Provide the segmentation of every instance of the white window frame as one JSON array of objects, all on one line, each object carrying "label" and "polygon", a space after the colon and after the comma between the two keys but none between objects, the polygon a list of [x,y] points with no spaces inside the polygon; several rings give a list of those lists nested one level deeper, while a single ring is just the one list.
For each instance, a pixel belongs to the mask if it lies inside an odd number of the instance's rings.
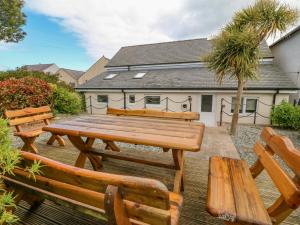
[{"label": "white window frame", "polygon": [[[146,107],[153,108],[160,108],[161,106],[161,96],[159,95],[145,95],[144,98],[145,103]],[[149,97],[159,97],[160,103],[158,104],[147,104],[146,102],[146,98]]]},{"label": "white window frame", "polygon": [[[238,113],[241,115],[246,115],[251,114],[253,113],[247,113],[246,111],[246,107],[247,99],[254,99],[258,100],[256,102],[256,111],[258,111],[258,105],[259,97],[243,96],[242,95],[243,102],[241,102],[241,104],[243,108],[242,107],[242,112]],[[233,112],[231,112],[232,108],[232,104],[230,104],[230,112],[232,116],[233,114]],[[232,103],[232,99],[237,97],[235,96],[231,96],[231,101]]]},{"label": "white window frame", "polygon": [[[136,95],[134,94],[129,94],[128,97],[128,104],[131,105],[135,105],[136,103]],[[135,100],[134,103],[131,103],[130,100],[130,96],[134,96]]]}]

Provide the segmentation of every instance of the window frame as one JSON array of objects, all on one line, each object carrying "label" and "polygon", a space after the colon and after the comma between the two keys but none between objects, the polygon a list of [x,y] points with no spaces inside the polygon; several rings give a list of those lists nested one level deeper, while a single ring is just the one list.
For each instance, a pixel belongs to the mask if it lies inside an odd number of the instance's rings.
[{"label": "window frame", "polygon": [[[97,103],[103,104],[107,104],[108,106],[109,100],[109,95],[105,94],[99,94],[101,95],[97,95]],[[99,96],[103,96],[101,97],[105,96],[107,98],[107,102],[105,102],[99,101]]]},{"label": "window frame", "polygon": [[[144,98],[144,105],[145,103],[146,107],[150,107],[157,108],[161,107],[161,96],[157,95],[145,95]],[[150,102],[150,104],[146,102],[146,99],[149,97],[158,97],[159,99],[159,104],[151,104]]]},{"label": "window frame", "polygon": [[[255,111],[250,113],[251,112],[246,112],[247,104],[247,100],[250,99],[255,99],[256,101],[256,110],[257,112],[258,110],[258,105],[259,105],[258,103],[259,97],[243,96],[242,99],[241,106],[242,104],[242,109],[239,114],[241,115],[245,115],[254,113]],[[232,116],[233,114],[234,107],[233,109],[232,106],[233,98],[237,98],[234,96],[231,97],[231,101],[230,108],[231,106],[230,112]]]}]

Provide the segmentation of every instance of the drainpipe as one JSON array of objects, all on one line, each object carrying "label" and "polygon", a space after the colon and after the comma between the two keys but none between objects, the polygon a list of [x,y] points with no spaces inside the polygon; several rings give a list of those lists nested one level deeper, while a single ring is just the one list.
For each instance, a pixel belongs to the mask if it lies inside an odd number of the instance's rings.
[{"label": "drainpipe", "polygon": [[276,98],[279,93],[279,89],[277,89],[276,94],[275,92],[273,96],[273,100],[272,104],[275,105],[276,101]]},{"label": "drainpipe", "polygon": [[[276,93],[273,94],[273,99],[272,106],[273,104],[272,109],[274,107],[276,102],[276,98],[279,93],[279,89],[277,89]],[[272,123],[272,119],[270,122],[271,125],[274,125]]]},{"label": "drainpipe", "polygon": [[123,94],[123,100],[124,98],[123,102],[123,106],[125,110],[126,108],[126,94],[124,90],[125,89],[121,89],[121,90]]}]

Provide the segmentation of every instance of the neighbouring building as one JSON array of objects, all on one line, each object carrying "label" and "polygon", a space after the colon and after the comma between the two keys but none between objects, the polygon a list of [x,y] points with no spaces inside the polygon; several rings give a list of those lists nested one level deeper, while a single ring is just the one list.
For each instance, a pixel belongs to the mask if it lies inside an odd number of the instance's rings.
[{"label": "neighbouring building", "polygon": [[60,68],[62,69],[59,69],[57,73],[58,73],[59,77],[60,80],[63,81],[73,87],[76,87],[80,78],[84,73],[83,71],[72,70],[70,69]]},{"label": "neighbouring building", "polygon": [[78,82],[79,84],[83,84],[96,76],[106,71],[105,67],[109,61],[109,59],[104,56],[103,56],[95,63],[79,78]]},{"label": "neighbouring building", "polygon": [[[234,101],[237,88],[237,81],[226,78],[221,86],[216,80],[214,73],[207,68],[206,64],[202,59],[211,49],[211,41],[205,38],[199,39],[123,47],[119,50],[106,66],[106,71],[76,88],[77,92],[84,92],[87,102],[87,111],[96,114],[106,113],[106,106],[118,108],[150,108],[165,111],[196,111],[200,113],[200,120],[209,126],[215,126],[222,116],[223,122],[231,122]],[[259,80],[247,82],[243,96],[239,123],[250,123],[265,124],[271,123],[269,117],[272,105],[288,99],[290,94],[295,92],[297,88],[290,78],[273,62],[274,58],[267,44],[265,42],[260,45],[262,56],[259,68]]]},{"label": "neighbouring building", "polygon": [[52,63],[53,64],[43,64],[27,65],[23,66],[23,68],[29,71],[37,71],[51,74],[52,75],[57,73],[59,69],[59,68],[56,64]]},{"label": "neighbouring building", "polygon": [[[282,37],[271,45],[270,48],[275,58],[274,62],[278,64],[283,71],[289,76],[299,89],[300,89],[300,26],[299,26],[294,29]],[[300,95],[300,91],[298,90],[296,94],[291,95],[290,101],[294,103],[294,100],[299,101]]]}]

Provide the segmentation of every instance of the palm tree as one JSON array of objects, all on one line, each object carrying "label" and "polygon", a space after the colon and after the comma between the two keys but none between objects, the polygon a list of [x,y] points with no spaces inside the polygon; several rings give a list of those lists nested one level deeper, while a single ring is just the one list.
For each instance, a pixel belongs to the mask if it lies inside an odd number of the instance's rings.
[{"label": "palm tree", "polygon": [[215,71],[217,79],[221,84],[226,76],[227,77],[237,80],[238,89],[237,87],[236,102],[235,100],[231,128],[231,134],[234,135],[236,131],[242,95],[245,84],[248,80],[258,79],[257,71],[260,58],[259,46],[262,41],[280,32],[286,31],[288,27],[296,22],[298,15],[298,11],[289,7],[288,5],[280,3],[278,0],[257,0],[255,4],[236,13],[231,22],[222,30],[220,34],[213,39],[212,44],[212,52],[204,58],[208,64],[209,69]]}]

